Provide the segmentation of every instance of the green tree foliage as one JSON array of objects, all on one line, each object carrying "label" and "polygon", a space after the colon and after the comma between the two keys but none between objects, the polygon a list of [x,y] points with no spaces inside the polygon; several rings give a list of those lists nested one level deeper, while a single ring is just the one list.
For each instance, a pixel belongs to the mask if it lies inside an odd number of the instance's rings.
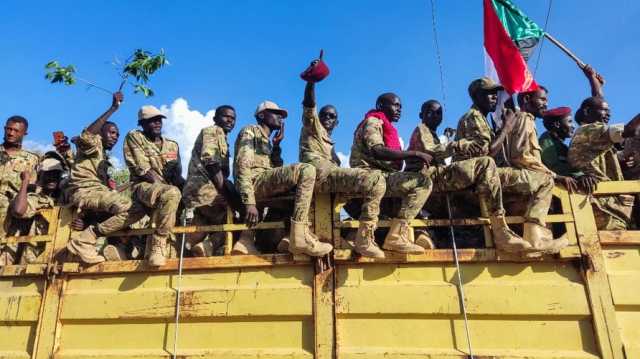
[{"label": "green tree foliage", "polygon": [[[147,97],[153,96],[154,92],[147,84],[150,78],[155,72],[169,63],[163,50],[155,55],[148,51],[138,48],[118,70],[122,80],[119,91],[128,83],[133,87],[134,93],[140,93]],[[47,72],[45,78],[53,84],[58,83],[62,83],[66,85],[72,85],[79,81],[85,83],[90,87],[94,87],[109,93],[110,91],[91,82],[76,76],[76,68],[74,65],[62,66],[55,60],[46,64],[45,68]],[[118,63],[113,65],[120,67]]]}]

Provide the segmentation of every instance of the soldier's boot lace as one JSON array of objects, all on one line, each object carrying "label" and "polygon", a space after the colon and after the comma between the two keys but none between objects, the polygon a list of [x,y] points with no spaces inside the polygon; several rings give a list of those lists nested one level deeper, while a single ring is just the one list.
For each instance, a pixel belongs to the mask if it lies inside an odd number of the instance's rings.
[{"label": "soldier's boot lace", "polygon": [[516,234],[509,228],[503,214],[498,214],[490,217],[491,228],[495,245],[498,250],[509,253],[534,252],[535,250],[531,245]]},{"label": "soldier's boot lace", "polygon": [[552,254],[558,253],[569,244],[566,235],[554,240],[552,232],[545,227],[536,223],[526,222],[524,224],[524,233],[523,237],[525,241],[529,243],[535,250],[543,253]]},{"label": "soldier's boot lace", "polygon": [[409,226],[408,220],[395,218],[392,220],[390,228],[383,245],[383,249],[402,253],[417,254],[424,253],[424,248],[416,244],[411,241],[411,229]]},{"label": "soldier's boot lace", "polygon": [[377,221],[369,221],[361,220],[359,227],[356,233],[355,241],[354,250],[361,255],[366,257],[379,258],[381,259],[386,257],[383,251],[379,248],[375,241],[375,230],[377,226]]},{"label": "soldier's boot lace", "polygon": [[430,235],[426,230],[422,229],[417,229],[414,234],[415,238],[414,243],[420,246],[425,249],[435,249],[436,247]]},{"label": "soldier's boot lace", "polygon": [[166,249],[166,238],[157,236],[152,234],[151,241],[151,247],[148,259],[149,266],[162,266],[166,264],[166,257],[165,253]]},{"label": "soldier's boot lace", "polygon": [[327,254],[333,250],[333,246],[331,244],[320,242],[318,238],[309,230],[309,223],[305,222],[299,222],[291,219],[291,222],[289,252],[293,254],[305,254],[314,257],[321,257]]},{"label": "soldier's boot lace", "polygon": [[255,240],[254,231],[246,230],[241,232],[239,240],[233,245],[231,253],[233,255],[258,255],[262,253],[258,250],[255,245]]}]

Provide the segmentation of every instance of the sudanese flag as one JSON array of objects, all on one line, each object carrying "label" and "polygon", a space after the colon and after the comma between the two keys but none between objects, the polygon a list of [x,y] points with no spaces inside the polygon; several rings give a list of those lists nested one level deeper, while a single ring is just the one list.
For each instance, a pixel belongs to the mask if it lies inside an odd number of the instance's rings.
[{"label": "sudanese flag", "polygon": [[544,35],[544,31],[524,14],[509,0],[484,0],[484,41],[486,74],[499,82],[509,94],[532,91],[539,88],[527,66],[527,61],[540,39]]}]

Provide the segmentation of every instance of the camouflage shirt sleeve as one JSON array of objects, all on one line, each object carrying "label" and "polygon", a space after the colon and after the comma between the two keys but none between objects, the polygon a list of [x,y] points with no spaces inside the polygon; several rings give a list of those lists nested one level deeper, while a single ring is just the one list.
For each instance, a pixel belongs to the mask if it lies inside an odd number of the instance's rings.
[{"label": "camouflage shirt sleeve", "polygon": [[17,218],[26,219],[32,218],[36,216],[40,210],[54,207],[54,201],[49,197],[39,193],[32,192],[27,194],[27,206],[26,211],[21,216],[12,211],[12,215]]},{"label": "camouflage shirt sleeve", "polygon": [[606,174],[602,165],[602,156],[613,149],[613,144],[622,137],[623,126],[611,126],[600,123],[585,124],[577,129],[572,139],[569,149],[568,159],[571,166],[589,175],[592,175],[602,179],[606,178]]},{"label": "camouflage shirt sleeve", "polygon": [[85,156],[94,156],[102,152],[102,137],[98,134],[94,134],[84,129],[82,133],[78,138],[76,142],[77,151]]},{"label": "camouflage shirt sleeve", "polygon": [[[466,145],[473,143],[479,144],[482,148],[481,155],[487,155],[489,152],[489,147],[492,140],[491,131],[482,113],[474,108],[472,108],[459,121],[456,133],[456,141],[467,140],[463,142]],[[461,148],[460,155],[456,154],[455,159],[466,159],[474,157],[464,151],[465,150]]]},{"label": "camouflage shirt sleeve", "polygon": [[250,128],[246,127],[239,134],[235,146],[235,163],[234,174],[236,187],[241,197],[242,203],[246,205],[255,205],[256,203],[253,182],[252,170],[254,162],[254,152],[255,154],[254,137],[255,137]]},{"label": "camouflage shirt sleeve", "polygon": [[125,161],[130,171],[137,176],[143,176],[152,168],[151,164],[143,149],[143,144],[140,137],[142,134],[136,131],[131,131],[126,135],[124,142],[124,150],[123,150]]},{"label": "camouflage shirt sleeve", "polygon": [[364,144],[367,150],[370,151],[376,146],[380,145],[385,146],[383,135],[382,121],[379,118],[371,117],[366,119],[365,123],[363,125],[362,135]]},{"label": "camouflage shirt sleeve", "polygon": [[545,173],[555,176],[555,173],[546,167],[541,160],[541,149],[537,137],[533,115],[522,112],[517,112],[515,120],[515,124],[511,132],[508,137],[508,141],[506,145],[510,163],[515,167],[528,170]]},{"label": "camouflage shirt sleeve", "polygon": [[319,121],[316,107],[309,107],[303,106],[303,111],[302,122],[303,126],[315,127],[315,123]]}]

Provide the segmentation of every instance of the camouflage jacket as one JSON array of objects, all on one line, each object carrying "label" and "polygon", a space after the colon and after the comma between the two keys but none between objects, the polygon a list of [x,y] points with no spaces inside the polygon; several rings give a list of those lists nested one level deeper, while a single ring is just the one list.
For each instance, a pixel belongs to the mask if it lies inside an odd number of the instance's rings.
[{"label": "camouflage jacket", "polygon": [[594,176],[602,181],[614,181],[623,180],[623,176],[616,152],[614,147],[614,143],[620,143],[624,140],[622,136],[624,129],[623,125],[609,125],[602,123],[593,123],[580,126],[576,131],[572,139],[569,147],[568,156],[569,164],[576,169],[581,171],[585,174]]},{"label": "camouflage jacket", "polygon": [[12,213],[11,229],[10,233],[15,236],[36,235],[46,234],[48,229],[48,222],[43,218],[38,215],[39,211],[51,208],[62,203],[61,199],[48,196],[41,192],[41,188],[37,188],[35,192],[31,192],[27,194],[27,207],[25,213],[19,216],[15,213]]},{"label": "camouflage jacket", "polygon": [[243,204],[256,204],[253,182],[257,175],[269,169],[282,166],[281,150],[279,146],[274,148],[270,141],[269,133],[263,129],[259,124],[245,126],[239,133],[235,143],[234,172],[235,185],[241,197]]},{"label": "camouflage jacket", "polygon": [[93,134],[85,129],[77,139],[76,143],[77,149],[76,157],[72,166],[66,191],[70,193],[81,189],[85,190],[90,189],[109,189],[109,181],[114,169],[109,159],[108,152],[103,148],[101,135],[97,134]]},{"label": "camouflage jacket", "polygon": [[32,183],[35,183],[35,178],[36,168],[40,158],[35,154],[22,149],[14,154],[9,154],[1,144],[0,146],[0,193],[11,199],[18,193],[22,182],[20,175],[22,171],[30,170],[32,174],[31,179]]},{"label": "camouflage jacket", "polygon": [[[441,143],[440,139],[427,125],[420,123],[414,130],[410,139],[408,150],[424,152],[431,154],[434,158],[433,165],[445,165],[445,159],[451,157],[456,153],[466,150],[467,147],[470,141],[463,139],[456,141],[450,141],[446,143]],[[418,171],[423,168],[423,164],[420,160],[407,160],[406,171]]]},{"label": "camouflage jacket", "polygon": [[150,170],[154,171],[163,178],[167,184],[173,183],[173,179],[176,174],[181,174],[182,170],[178,144],[174,141],[161,136],[162,143],[160,147],[150,140],[139,130],[132,130],[126,136],[124,142],[124,157],[129,170],[132,183],[142,182],[142,177]]},{"label": "camouflage jacket", "polygon": [[[458,123],[455,139],[454,141],[458,141],[465,140],[469,143],[477,143],[481,145],[482,149],[481,153],[477,156],[487,156],[489,152],[489,147],[494,137],[494,134],[485,117],[474,105],[466,114],[462,116]],[[453,154],[453,160],[457,161],[469,159],[475,157],[466,151],[459,151]]]},{"label": "camouflage jacket", "polygon": [[515,118],[515,123],[512,130],[505,140],[504,147],[504,154],[510,165],[516,168],[546,173],[555,176],[555,173],[545,166],[541,158],[541,148],[538,139],[535,123],[535,116],[527,112],[517,111]]},{"label": "camouflage jacket", "polygon": [[373,147],[380,145],[385,146],[383,135],[383,124],[382,120],[375,117],[368,117],[362,125],[359,125],[354,134],[353,143],[351,149],[350,162],[350,166],[354,168],[377,169],[387,172],[393,172],[401,170],[396,164],[399,161],[387,161],[374,158],[372,151]]},{"label": "camouflage jacket", "polygon": [[303,107],[302,125],[299,142],[299,158],[300,162],[309,163],[313,163],[320,159],[323,162],[332,162],[337,166],[339,165],[335,160],[336,156],[334,150],[334,142],[320,122],[316,108]]},{"label": "camouflage jacket", "polygon": [[188,174],[185,186],[183,192],[183,199],[186,205],[193,208],[205,205],[211,204],[218,194],[206,171],[205,166],[210,163],[219,163],[222,169],[224,178],[229,175],[229,151],[227,139],[227,135],[221,127],[214,125],[202,129],[195,142],[188,168]]}]

